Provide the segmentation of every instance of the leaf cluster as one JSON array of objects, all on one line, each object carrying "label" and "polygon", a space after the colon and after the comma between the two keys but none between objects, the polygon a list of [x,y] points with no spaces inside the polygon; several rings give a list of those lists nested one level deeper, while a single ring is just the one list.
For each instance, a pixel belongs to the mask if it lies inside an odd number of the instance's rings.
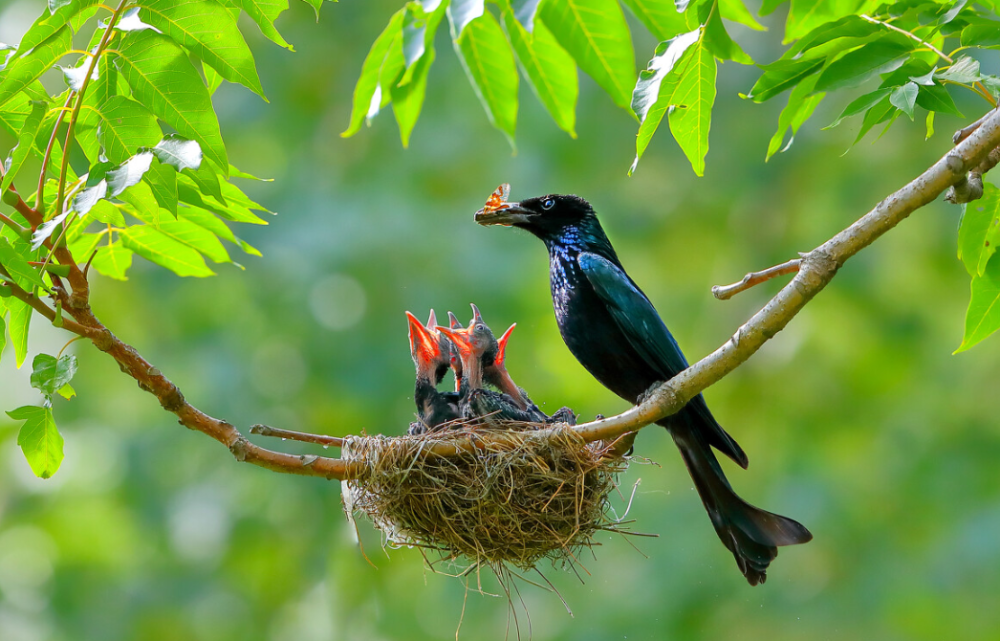
[{"label": "leaf cluster", "polygon": [[[260,215],[269,211],[248,197],[231,179],[259,180],[231,165],[211,97],[223,80],[242,85],[266,100],[253,57],[237,22],[242,13],[249,17],[269,40],[291,49],[273,23],[288,6],[285,0],[122,0],[115,9],[95,0],[50,0],[16,45],[0,44],[0,126],[17,140],[2,166],[3,209],[0,227],[0,277],[9,284],[0,288],[0,349],[10,336],[18,368],[27,357],[27,339],[32,310],[28,303],[10,295],[12,285],[29,292],[52,291],[73,264],[124,281],[136,255],[182,276],[212,276],[208,262],[235,264],[227,244],[253,256],[261,253],[236,235],[230,223],[268,224]],[[35,473],[49,477],[60,464],[62,444],[51,413],[52,394],[65,392],[76,365],[72,357],[37,356],[31,382],[45,394],[45,407],[16,409],[10,416],[25,421],[19,441]],[[41,164],[38,179],[25,176],[32,157]],[[69,263],[53,259],[61,249],[69,252]],[[57,83],[66,88],[52,95],[46,88]],[[305,0],[318,12],[323,0]],[[22,190],[25,184],[37,185],[33,193]]]}]

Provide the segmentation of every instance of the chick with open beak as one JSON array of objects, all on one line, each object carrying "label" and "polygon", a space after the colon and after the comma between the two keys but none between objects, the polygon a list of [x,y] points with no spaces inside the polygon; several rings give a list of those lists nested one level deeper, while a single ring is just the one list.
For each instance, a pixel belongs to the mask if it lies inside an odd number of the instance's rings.
[{"label": "chick with open beak", "polygon": [[409,430],[411,434],[423,433],[429,429],[433,430],[443,424],[461,417],[458,392],[438,392],[437,387],[447,372],[450,365],[452,345],[435,330],[436,316],[432,309],[426,327],[411,312],[406,312],[409,328],[409,338],[411,353],[416,370],[416,378],[414,396],[419,422],[412,423]]}]

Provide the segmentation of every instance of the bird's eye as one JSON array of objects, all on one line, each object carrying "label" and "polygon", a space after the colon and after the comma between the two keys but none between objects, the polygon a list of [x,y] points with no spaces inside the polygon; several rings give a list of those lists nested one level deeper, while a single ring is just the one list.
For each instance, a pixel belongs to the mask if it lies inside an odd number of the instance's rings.
[{"label": "bird's eye", "polygon": [[475,329],[476,329],[477,332],[484,332],[485,330],[485,326],[481,324],[478,324]]},{"label": "bird's eye", "polygon": [[548,210],[552,209],[554,207],[555,203],[554,199],[549,198],[545,200],[542,204],[543,209]]}]

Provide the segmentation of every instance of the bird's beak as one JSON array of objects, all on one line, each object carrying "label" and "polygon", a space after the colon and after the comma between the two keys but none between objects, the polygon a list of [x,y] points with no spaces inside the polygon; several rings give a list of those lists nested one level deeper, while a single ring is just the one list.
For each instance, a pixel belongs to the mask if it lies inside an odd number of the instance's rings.
[{"label": "bird's beak", "polygon": [[406,314],[409,326],[409,337],[411,348],[411,354],[422,362],[427,363],[432,362],[439,357],[441,352],[439,344],[435,336],[411,313],[407,311]]},{"label": "bird's beak", "polygon": [[426,328],[433,331],[434,327],[437,325],[437,321],[435,311],[431,308],[429,317],[427,322],[425,325]]},{"label": "bird's beak", "polygon": [[459,329],[464,328],[457,316],[449,310],[448,314],[449,320],[449,325],[451,329]]},{"label": "bird's beak", "polygon": [[454,330],[441,326],[437,326],[435,329],[442,334],[449,338],[462,356],[464,356],[471,353],[471,345],[467,338],[463,332]]},{"label": "bird's beak", "polygon": [[468,328],[470,329],[479,323],[485,324],[483,320],[479,309],[474,303],[470,303],[474,316],[470,322]]},{"label": "bird's beak", "polygon": [[536,215],[532,211],[523,207],[517,202],[503,203],[503,204],[493,207],[480,209],[475,214],[474,218],[475,222],[485,226],[494,225],[510,226],[515,224],[524,223],[528,223]]},{"label": "bird's beak", "polygon": [[498,345],[495,360],[496,366],[501,368],[504,366],[506,345],[511,335],[516,326],[516,323],[511,325],[501,337],[497,341]]}]

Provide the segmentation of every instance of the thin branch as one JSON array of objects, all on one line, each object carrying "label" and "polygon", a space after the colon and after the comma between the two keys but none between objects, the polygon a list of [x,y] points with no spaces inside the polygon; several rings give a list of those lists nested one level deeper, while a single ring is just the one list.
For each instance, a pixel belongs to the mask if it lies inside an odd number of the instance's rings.
[{"label": "thin branch", "polygon": [[0,212],[0,223],[6,225],[16,232],[20,236],[23,238],[30,233],[27,229],[23,227],[15,221]]},{"label": "thin branch", "polygon": [[717,299],[726,300],[744,291],[778,276],[799,272],[801,259],[794,259],[758,272],[747,273],[741,281],[727,286],[713,286],[711,291]]},{"label": "thin branch", "polygon": [[[56,143],[59,128],[62,123],[68,108],[73,99],[74,93],[70,92],[67,96],[66,100],[54,124],[50,138],[43,156],[36,193],[36,201],[35,208],[39,218],[38,222],[29,220],[35,227],[42,222],[44,215],[44,189],[46,180],[48,165],[51,159],[52,152]],[[68,149],[63,151],[68,154]]]},{"label": "thin branch", "polygon": [[907,31],[889,23],[877,19],[862,13],[861,18],[871,23],[883,26],[889,29],[899,33],[917,42],[926,47],[936,55],[950,64],[955,63],[952,58],[938,49],[928,42],[922,39],[911,32]]},{"label": "thin branch", "polygon": [[57,312],[31,293],[18,286],[0,265],[0,279],[6,280],[8,286],[11,290],[12,296],[29,305],[37,312],[54,324],[58,323],[62,328],[82,336],[89,337],[87,328],[64,316],[60,318]]},{"label": "thin branch", "polygon": [[276,428],[261,424],[256,424],[250,427],[250,433],[270,437],[280,437],[283,441],[285,439],[322,445],[325,447],[331,446],[338,447],[342,447],[344,440],[343,438],[325,435],[306,433]]}]

